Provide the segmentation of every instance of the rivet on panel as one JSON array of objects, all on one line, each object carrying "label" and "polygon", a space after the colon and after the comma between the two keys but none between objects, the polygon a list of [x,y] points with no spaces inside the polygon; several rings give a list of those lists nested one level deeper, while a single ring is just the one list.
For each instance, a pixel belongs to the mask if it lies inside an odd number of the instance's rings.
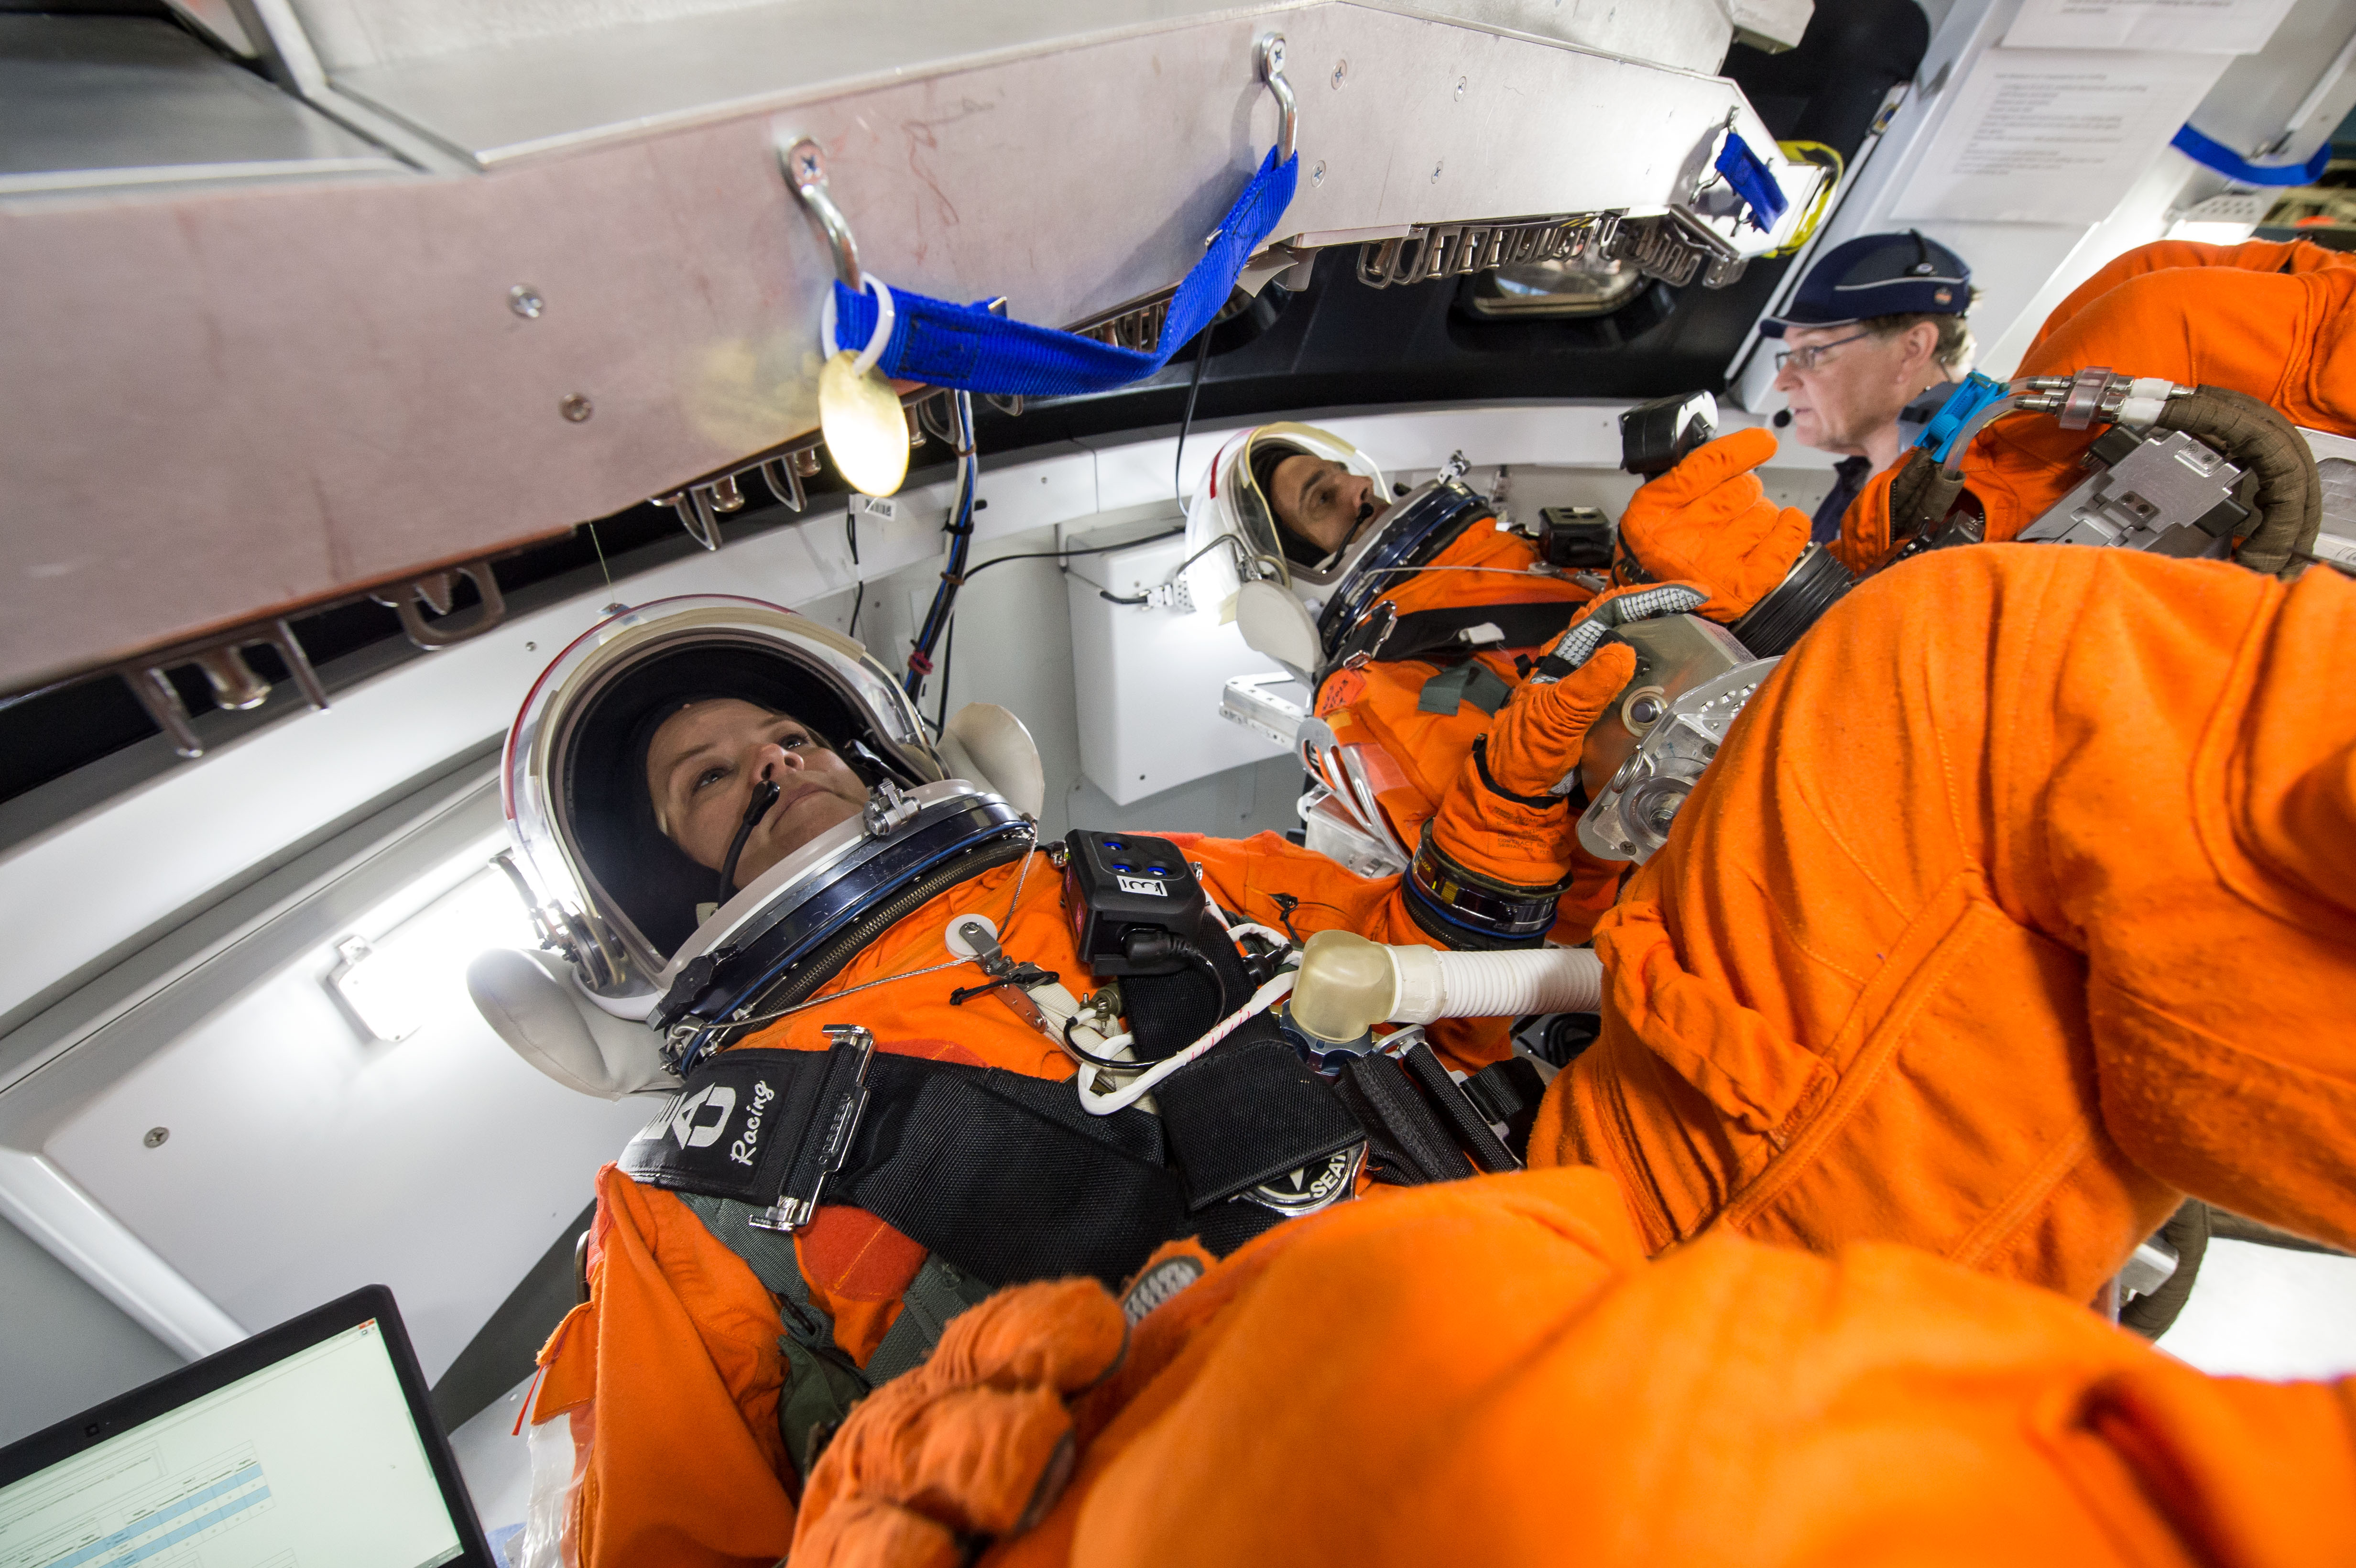
[{"label": "rivet on panel", "polygon": [[509,290],[508,299],[510,309],[516,315],[528,319],[536,319],[543,314],[545,304],[543,297],[532,285],[520,283]]},{"label": "rivet on panel", "polygon": [[578,423],[585,421],[591,418],[594,412],[594,404],[586,395],[575,393],[568,395],[562,400],[559,406],[562,416],[569,421]]}]

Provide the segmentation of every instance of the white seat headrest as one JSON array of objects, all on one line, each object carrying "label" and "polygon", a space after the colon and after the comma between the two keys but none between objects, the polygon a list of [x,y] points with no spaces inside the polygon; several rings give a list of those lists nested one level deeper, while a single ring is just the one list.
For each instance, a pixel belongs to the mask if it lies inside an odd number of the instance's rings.
[{"label": "white seat headrest", "polygon": [[467,967],[467,987],[478,1009],[505,1041],[530,1064],[570,1089],[614,1101],[632,1093],[677,1087],[679,1082],[663,1062],[655,1033],[644,1025],[607,1014],[579,991],[567,961],[551,953],[494,948],[480,955]]}]

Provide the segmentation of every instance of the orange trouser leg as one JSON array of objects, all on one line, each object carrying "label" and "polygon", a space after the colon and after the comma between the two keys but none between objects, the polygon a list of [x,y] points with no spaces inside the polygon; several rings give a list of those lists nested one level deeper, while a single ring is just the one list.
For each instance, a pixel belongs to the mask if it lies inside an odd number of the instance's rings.
[{"label": "orange trouser leg", "polygon": [[[1082,1446],[1070,1483],[1041,1525],[1005,1539],[985,1562],[1004,1565],[1323,1564],[1777,1563],[1797,1568],[1862,1562],[2319,1565],[2356,1553],[2356,1403],[2347,1384],[2269,1386],[2201,1377],[2072,1304],[1897,1248],[1863,1247],[1827,1260],[1721,1236],[1646,1265],[1608,1183],[1591,1171],[1552,1171],[1450,1184],[1342,1208],[1272,1232],[1142,1319],[1117,1371],[1072,1407]],[[796,1558],[881,1564],[948,1561],[921,1525],[1011,1518],[1043,1494],[1043,1466],[994,1466],[1015,1423],[961,1390],[922,1408],[858,1412],[816,1473]],[[1038,1339],[1083,1345],[1070,1305],[1034,1286],[976,1328],[1014,1340],[1023,1313]],[[943,1349],[970,1362],[961,1319]]]},{"label": "orange trouser leg", "polygon": [[1932,554],[1866,583],[1825,618],[1756,698],[1657,855],[1597,931],[1608,978],[1602,1038],[1551,1091],[1532,1140],[1533,1162],[1594,1162],[1618,1177],[1653,1249],[1715,1226],[1824,1251],[1860,1239],[1900,1241],[2084,1300],[2188,1190],[2312,1235],[2356,1240],[2356,1058],[2347,1049],[2344,997],[2356,993],[2356,896],[2326,868],[2356,830],[2347,773],[2356,720],[2330,672],[2356,655],[2356,584],[2315,572],[2293,590],[2230,566],[2051,546],[1996,546]]}]

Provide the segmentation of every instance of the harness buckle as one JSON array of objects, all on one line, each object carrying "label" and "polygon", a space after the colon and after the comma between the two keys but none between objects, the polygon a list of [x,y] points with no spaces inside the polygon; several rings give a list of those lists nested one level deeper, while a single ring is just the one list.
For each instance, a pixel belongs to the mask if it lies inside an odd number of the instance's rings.
[{"label": "harness buckle", "polygon": [[861,1025],[823,1025],[823,1031],[836,1043],[830,1049],[819,1093],[808,1127],[816,1136],[806,1134],[789,1166],[776,1200],[768,1209],[747,1219],[750,1226],[790,1233],[809,1223],[819,1205],[827,1179],[843,1167],[870,1096],[866,1080],[875,1047],[873,1035]]}]

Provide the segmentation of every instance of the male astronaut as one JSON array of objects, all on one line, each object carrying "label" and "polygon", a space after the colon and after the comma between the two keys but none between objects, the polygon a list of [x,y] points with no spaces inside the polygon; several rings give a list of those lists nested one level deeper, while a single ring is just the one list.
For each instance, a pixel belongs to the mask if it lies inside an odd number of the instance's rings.
[{"label": "male astronaut", "polygon": [[[2045,322],[2019,367],[2020,376],[2066,376],[2096,366],[2123,376],[2157,378],[2216,396],[2251,398],[2293,425],[2356,436],[2356,359],[2341,350],[2356,320],[2356,268],[2306,242],[2219,247],[2171,240],[2128,251],[2079,288]],[[1626,555],[1651,577],[1697,581],[1711,589],[1710,617],[1731,621],[1798,567],[1808,542],[1802,515],[1767,504],[1752,471],[1773,453],[1773,442],[1762,432],[1738,432],[1711,443],[1639,491],[1621,521]],[[2014,539],[2087,476],[2083,458],[2105,424],[2065,428],[2052,417],[2020,415],[1994,421],[1948,460],[1964,485],[1953,505],[1974,517],[1988,542]],[[1859,579],[1889,565],[1925,526],[1920,501],[1936,465],[1911,448],[1899,462],[1874,475],[1848,508],[1826,553]],[[2267,572],[2305,566],[2300,546],[2282,551],[2269,540],[2254,554],[2245,538],[2235,558]]]},{"label": "male astronaut", "polygon": [[[534,687],[509,738],[505,767],[511,826],[544,924],[572,960],[489,954],[469,971],[477,1003],[515,1049],[573,1085],[608,1094],[673,1083],[680,1090],[600,1179],[582,1305],[546,1346],[534,1421],[577,1449],[577,1492],[563,1503],[578,1564],[776,1562],[789,1546],[800,1477],[850,1404],[925,1358],[945,1324],[991,1286],[1080,1274],[1121,1280],[1161,1242],[1186,1237],[1220,1254],[1291,1214],[1348,1196],[1375,1123],[1307,1068],[1263,1012],[1281,977],[1224,928],[1305,935],[1332,926],[1436,945],[1410,904],[1447,894],[1413,877],[1366,880],[1275,837],[1113,843],[1127,917],[1198,875],[1210,901],[1187,932],[1130,933],[1117,1003],[1096,988],[1090,894],[1004,798],[948,775],[990,749],[958,720],[937,746],[887,673],[852,642],[774,606],[714,598],[663,602],[615,616],[566,651]],[[1558,880],[1559,803],[1529,804],[1537,781],[1510,768],[1442,813],[1447,844],[1493,847],[1535,882]],[[1626,679],[1633,660],[1619,648],[1526,705],[1555,732],[1574,738]],[[1229,1031],[1188,1065],[1173,1056],[1216,1026]]]},{"label": "male astronaut", "polygon": [[[2166,240],[2126,253],[2080,287],[2048,317],[2019,365],[2019,376],[2067,376],[2092,366],[2253,399],[2296,425],[2338,435],[2356,435],[2356,359],[2344,351],[2356,314],[2356,270],[2343,258],[2305,242],[2219,246]],[[2015,539],[2086,475],[2082,458],[2103,427],[2067,429],[2052,419],[2017,417],[1992,423],[1949,462],[1963,476],[1969,506],[1984,515],[1987,540]],[[1871,571],[1905,545],[1918,522],[1905,500],[1910,483],[1927,474],[1927,458],[1914,457],[1875,478],[1849,508],[1835,551],[1855,571]],[[2305,563],[2270,549],[2256,566],[2270,571]]]},{"label": "male astronaut", "polygon": [[[1603,1039],[1553,1084],[1536,1138],[1560,1164],[1327,1211],[1222,1263],[1167,1248],[1120,1305],[1086,1280],[1008,1291],[952,1328],[937,1360],[856,1413],[809,1481],[794,1562],[934,1564],[994,1539],[1003,1563],[1857,1561],[2323,1564],[2356,1556],[2356,1381],[2286,1385],[2201,1377],[2106,1324],[2083,1304],[2186,1190],[2305,1235],[2356,1246],[2356,1087],[2344,1002],[2356,989],[2356,718],[2339,675],[2356,656],[2356,584],[2322,571],[2287,585],[2225,562],[2019,544],[1933,552],[1860,585],[1783,662],[1596,938],[1608,975]],[[1523,688],[1491,739],[1518,778],[1564,763]]]},{"label": "male astronaut", "polygon": [[1837,537],[1842,516],[1870,477],[1889,468],[1969,370],[1974,347],[1966,317],[1974,295],[1968,265],[1953,251],[1910,231],[1861,236],[1836,247],[1813,263],[1783,315],[1762,320],[1761,333],[1789,344],[1776,354],[1775,389],[1786,397],[1794,434],[1803,444],[1839,454],[1836,482],[1815,512],[1810,537],[1821,544]]}]

